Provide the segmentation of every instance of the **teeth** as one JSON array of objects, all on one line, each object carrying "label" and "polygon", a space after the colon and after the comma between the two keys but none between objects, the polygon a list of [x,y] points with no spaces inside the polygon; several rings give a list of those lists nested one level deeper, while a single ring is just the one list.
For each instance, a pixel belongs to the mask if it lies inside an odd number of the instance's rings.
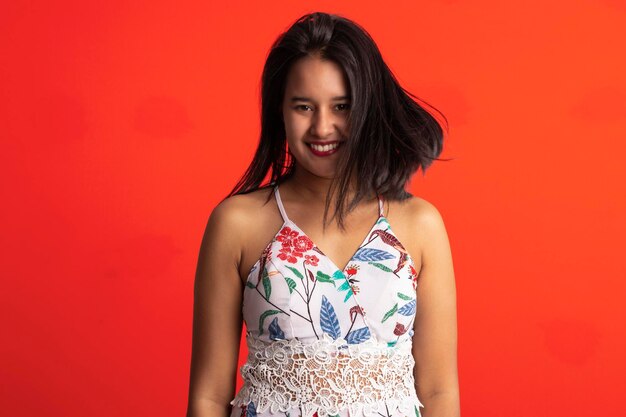
[{"label": "teeth", "polygon": [[326,152],[330,150],[336,149],[339,145],[339,143],[334,143],[336,144],[326,145],[322,146],[314,144],[310,144],[310,145],[314,150],[322,152]]}]

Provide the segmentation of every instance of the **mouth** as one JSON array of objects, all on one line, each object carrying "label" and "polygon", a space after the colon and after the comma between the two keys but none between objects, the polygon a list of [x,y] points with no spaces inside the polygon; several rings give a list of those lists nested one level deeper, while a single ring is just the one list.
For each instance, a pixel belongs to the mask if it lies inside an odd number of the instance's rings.
[{"label": "mouth", "polygon": [[333,152],[343,145],[343,141],[335,140],[337,141],[317,142],[306,142],[306,144],[310,149],[316,153],[328,154]]}]

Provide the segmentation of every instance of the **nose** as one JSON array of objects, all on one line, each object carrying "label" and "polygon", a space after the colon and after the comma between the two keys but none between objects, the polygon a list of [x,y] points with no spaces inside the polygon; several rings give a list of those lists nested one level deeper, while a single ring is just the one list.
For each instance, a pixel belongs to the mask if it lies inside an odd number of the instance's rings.
[{"label": "nose", "polygon": [[311,132],[312,135],[323,138],[333,133],[335,129],[335,121],[331,111],[324,108],[322,108],[317,111],[312,119]]}]

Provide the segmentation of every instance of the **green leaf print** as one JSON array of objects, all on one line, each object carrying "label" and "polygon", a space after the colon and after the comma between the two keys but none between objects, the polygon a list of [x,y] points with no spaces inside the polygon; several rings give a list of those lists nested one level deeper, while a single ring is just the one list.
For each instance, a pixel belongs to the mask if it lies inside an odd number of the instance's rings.
[{"label": "green leaf print", "polygon": [[274,314],[280,313],[280,310],[268,310],[264,312],[263,312],[260,317],[259,320],[259,334],[263,334],[263,323],[266,317],[267,317]]},{"label": "green leaf print", "polygon": [[[332,278],[337,281],[343,281],[341,286],[336,290],[341,291],[346,291],[347,289],[347,293],[344,299],[345,303],[354,293],[350,284],[343,272],[341,270],[337,270],[333,273]],[[323,274],[325,277],[327,277],[327,275]],[[319,278],[319,274],[318,272],[318,276]]]},{"label": "green leaf print", "polygon": [[382,324],[396,312],[398,308],[398,304],[396,303],[393,307],[393,308],[388,311],[384,316],[381,322]]},{"label": "green leaf print", "polygon": [[296,268],[290,266],[286,266],[300,279],[304,279],[304,277],[301,272],[296,269]]},{"label": "green leaf print", "polygon": [[347,289],[347,293],[344,299],[344,303],[345,302],[353,295],[353,290],[349,282],[350,281],[345,280],[343,284],[336,290],[341,291],[346,291]]},{"label": "green leaf print", "polygon": [[344,291],[350,288],[351,288],[349,281],[345,281],[338,289],[340,291]]},{"label": "green leaf print", "polygon": [[367,262],[370,264],[386,272],[392,272],[394,271],[390,268],[380,263],[376,262]]},{"label": "green leaf print", "polygon": [[416,416],[417,417],[421,417],[421,414],[418,407],[414,405]]},{"label": "green leaf print", "polygon": [[285,277],[285,280],[289,288],[291,294],[296,287],[296,282],[292,279],[288,277]]},{"label": "green leaf print", "polygon": [[333,279],[337,280],[341,280],[345,279],[345,276],[342,271],[338,270],[336,270],[333,274]]},{"label": "green leaf print", "polygon": [[320,271],[317,271],[316,277],[317,281],[321,282],[325,282],[333,284],[333,286],[335,286],[335,282],[332,280],[330,276]]},{"label": "green leaf print", "polygon": [[264,272],[262,280],[263,285],[265,292],[265,296],[267,300],[269,300],[271,293],[271,285],[269,277],[267,273],[268,272]]},{"label": "green leaf print", "polygon": [[404,294],[400,293],[397,293],[398,297],[402,299],[403,300],[409,301],[414,299],[413,298]]},{"label": "green leaf print", "polygon": [[251,282],[249,280],[246,284],[247,287],[251,288],[255,288],[255,285]]}]

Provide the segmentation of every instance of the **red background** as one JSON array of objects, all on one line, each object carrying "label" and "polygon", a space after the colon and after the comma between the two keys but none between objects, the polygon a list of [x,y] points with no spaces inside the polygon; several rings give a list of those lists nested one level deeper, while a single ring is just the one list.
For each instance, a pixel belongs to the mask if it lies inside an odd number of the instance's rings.
[{"label": "red background", "polygon": [[438,107],[451,121],[443,157],[454,161],[436,162],[424,177],[417,174],[409,190],[437,205],[446,222],[452,247],[457,282],[461,403],[463,416],[522,416],[623,415],[626,339],[624,335],[625,239],[626,61],[622,50],[626,36],[626,2],[622,0],[559,2],[448,1],[392,2],[383,7],[375,1],[149,2],[10,1],[0,5],[0,100],[2,248],[0,411],[9,416],[174,416],[185,412],[190,358],[193,280],[200,241],[209,213],[249,165],[259,134],[258,82],[269,44],[301,14],[317,10],[343,14],[363,25],[373,36],[387,62],[405,88]]}]

